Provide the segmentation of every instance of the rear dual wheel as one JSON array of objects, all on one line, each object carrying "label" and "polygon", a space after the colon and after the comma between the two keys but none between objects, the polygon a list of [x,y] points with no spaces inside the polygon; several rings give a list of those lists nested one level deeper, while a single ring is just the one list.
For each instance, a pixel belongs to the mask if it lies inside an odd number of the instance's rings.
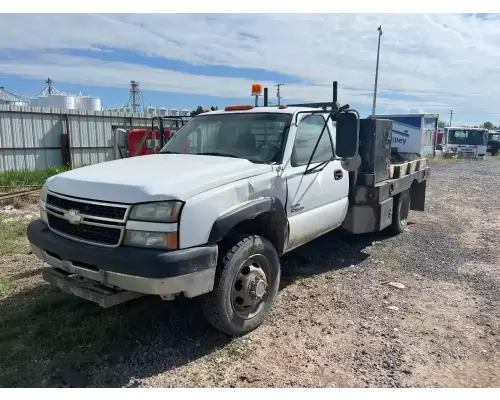
[{"label": "rear dual wheel", "polygon": [[403,233],[407,226],[408,222],[407,220],[409,215],[410,209],[410,194],[409,190],[405,190],[398,195],[394,197],[394,205],[393,210],[392,223],[390,227],[393,232],[397,234]]},{"label": "rear dual wheel", "polygon": [[274,246],[265,238],[255,235],[242,236],[228,251],[221,255],[217,268],[213,292],[205,295],[202,301],[202,310],[207,321],[217,329],[231,336],[237,336],[245,334],[257,328],[264,320],[269,313],[277,295],[280,279],[280,265],[279,256]]}]

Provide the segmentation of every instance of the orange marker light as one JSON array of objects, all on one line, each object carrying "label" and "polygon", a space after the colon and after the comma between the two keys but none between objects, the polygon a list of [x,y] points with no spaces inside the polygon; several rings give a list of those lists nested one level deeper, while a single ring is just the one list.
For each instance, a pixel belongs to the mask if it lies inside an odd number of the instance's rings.
[{"label": "orange marker light", "polygon": [[260,96],[262,94],[263,90],[263,85],[261,84],[252,84],[252,96]]},{"label": "orange marker light", "polygon": [[285,105],[282,105],[278,106],[278,109],[285,109],[288,107]]},{"label": "orange marker light", "polygon": [[175,250],[178,249],[178,233],[176,232],[168,232],[167,235],[167,248],[171,250]]},{"label": "orange marker light", "polygon": [[254,108],[254,106],[250,105],[235,105],[233,106],[229,106],[225,107],[225,111],[232,111],[245,110],[249,110]]}]

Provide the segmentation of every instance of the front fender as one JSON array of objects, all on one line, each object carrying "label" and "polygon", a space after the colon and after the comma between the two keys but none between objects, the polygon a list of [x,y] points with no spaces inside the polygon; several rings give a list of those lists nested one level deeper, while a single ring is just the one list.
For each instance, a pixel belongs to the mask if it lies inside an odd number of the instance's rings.
[{"label": "front fender", "polygon": [[271,197],[264,197],[248,201],[225,212],[215,221],[212,227],[209,238],[209,243],[215,243],[220,241],[236,228],[246,223],[255,223],[254,228],[260,231],[272,241],[281,255],[288,235],[288,221],[284,206],[279,199]]}]

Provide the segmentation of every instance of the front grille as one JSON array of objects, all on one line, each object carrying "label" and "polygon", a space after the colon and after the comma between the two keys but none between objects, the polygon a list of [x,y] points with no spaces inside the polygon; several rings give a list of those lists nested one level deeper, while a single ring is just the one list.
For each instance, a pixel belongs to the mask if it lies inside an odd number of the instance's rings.
[{"label": "front grille", "polygon": [[62,218],[49,213],[48,218],[49,226],[54,230],[65,235],[78,239],[93,243],[111,246],[118,245],[120,241],[121,233],[121,227],[117,228],[106,227],[102,226],[90,225],[83,223],[76,225],[70,223],[66,220]]},{"label": "front grille", "polygon": [[[119,245],[125,228],[125,220],[128,208],[124,205],[122,206],[77,199],[73,199],[53,194],[48,194],[46,203],[49,227],[55,232],[78,241],[81,241],[97,245],[114,247]],[[70,222],[71,217],[76,218],[75,221]]]},{"label": "front grille", "polygon": [[63,210],[77,210],[82,214],[90,216],[113,219],[120,220],[124,219],[126,212],[126,208],[117,206],[105,205],[90,203],[77,200],[72,200],[48,194],[47,199],[47,204]]}]

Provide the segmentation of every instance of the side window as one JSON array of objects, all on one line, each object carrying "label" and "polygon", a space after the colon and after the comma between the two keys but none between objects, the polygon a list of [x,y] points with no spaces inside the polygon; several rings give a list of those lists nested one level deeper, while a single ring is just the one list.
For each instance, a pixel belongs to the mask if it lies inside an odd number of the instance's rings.
[{"label": "side window", "polygon": [[[291,164],[292,167],[307,165],[326,120],[322,115],[310,115],[302,119],[297,128],[294,146],[292,151]],[[324,131],[313,158],[310,164],[318,163],[330,160],[334,156],[333,149],[333,145],[331,139],[330,132],[327,125]]]}]

